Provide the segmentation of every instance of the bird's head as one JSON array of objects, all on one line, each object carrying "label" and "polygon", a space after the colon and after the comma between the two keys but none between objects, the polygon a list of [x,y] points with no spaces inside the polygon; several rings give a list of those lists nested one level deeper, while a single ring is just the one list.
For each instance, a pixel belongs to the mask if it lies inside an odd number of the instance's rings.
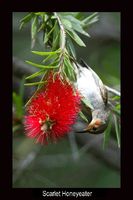
[{"label": "bird's head", "polygon": [[100,119],[99,118],[96,118],[92,119],[92,120],[87,127],[88,128],[83,129],[85,130],[79,131],[77,132],[79,133],[86,133],[87,132],[93,134],[99,134],[104,132],[107,127],[107,123],[106,123]]},{"label": "bird's head", "polygon": [[92,120],[89,124],[85,130],[87,131],[85,132],[88,132],[92,134],[99,134],[104,132],[104,131],[107,127],[107,123],[106,123],[100,119],[98,118],[94,118],[96,119],[92,119]]}]

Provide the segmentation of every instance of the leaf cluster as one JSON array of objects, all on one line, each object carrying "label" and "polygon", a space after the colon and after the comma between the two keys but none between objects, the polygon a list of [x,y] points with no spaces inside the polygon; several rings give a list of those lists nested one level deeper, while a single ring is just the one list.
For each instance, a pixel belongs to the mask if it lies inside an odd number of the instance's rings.
[{"label": "leaf cluster", "polygon": [[[34,51],[31,52],[35,54],[42,57],[42,64],[38,64],[30,61],[26,61],[27,63],[40,69],[41,70],[35,73],[27,77],[26,76],[26,80],[30,80],[38,76],[45,74],[50,70],[52,70],[55,72],[60,72],[66,78],[71,81],[76,81],[76,76],[75,72],[73,68],[73,62],[76,58],[76,55],[74,45],[75,43],[80,46],[85,47],[85,44],[79,35],[83,35],[89,37],[91,36],[84,30],[98,20],[98,14],[94,13],[86,17],[83,13],[76,12],[72,13],[67,12],[67,13],[42,12],[29,12],[20,22],[20,28],[21,30],[26,23],[31,22],[31,30],[32,48],[34,47],[37,36],[38,38],[41,31],[43,37],[42,39],[44,46],[47,51],[44,52]],[[39,85],[43,84],[42,78],[40,82],[25,83],[31,87],[33,85]]]},{"label": "leaf cluster", "polygon": [[108,126],[104,134],[104,141],[103,146],[104,148],[107,144],[109,140],[112,126],[112,121],[114,124],[114,125],[116,136],[117,144],[120,149],[120,136],[121,124],[120,119],[121,111],[120,96],[116,95],[114,96],[110,99],[110,104],[111,102],[110,106],[111,112]]}]

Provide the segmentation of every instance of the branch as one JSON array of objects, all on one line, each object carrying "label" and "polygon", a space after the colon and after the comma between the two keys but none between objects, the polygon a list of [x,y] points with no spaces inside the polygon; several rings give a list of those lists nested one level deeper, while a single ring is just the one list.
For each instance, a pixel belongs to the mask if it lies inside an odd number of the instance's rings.
[{"label": "branch", "polygon": [[[23,171],[35,160],[41,149],[41,145],[40,147],[36,149],[36,150],[29,153],[24,159],[20,159],[20,160],[17,165],[16,169],[14,169],[13,183],[15,183],[19,178],[21,174],[22,176]],[[15,163],[15,160],[14,161]],[[15,164],[14,165],[15,167]]]},{"label": "branch", "polygon": [[65,50],[66,36],[64,27],[59,17],[55,11],[54,14],[58,21],[61,31],[61,35],[63,36],[61,42],[60,47],[62,50],[63,52]]},{"label": "branch", "polygon": [[61,69],[64,59],[65,48],[66,40],[66,35],[64,27],[59,17],[55,11],[54,14],[58,21],[60,28],[61,35],[60,42],[61,53],[60,58],[60,64],[59,71],[60,73]]},{"label": "branch", "polygon": [[120,96],[121,96],[120,92],[110,87],[106,86],[105,86],[108,91],[109,92],[115,95]]}]

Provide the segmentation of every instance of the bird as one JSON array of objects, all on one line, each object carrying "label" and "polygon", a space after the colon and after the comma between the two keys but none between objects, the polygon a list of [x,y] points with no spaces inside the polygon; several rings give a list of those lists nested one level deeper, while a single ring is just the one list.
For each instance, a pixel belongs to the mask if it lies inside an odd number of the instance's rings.
[{"label": "bird", "polygon": [[74,66],[77,76],[77,80],[75,84],[75,86],[78,90],[80,93],[82,98],[84,98],[89,101],[91,106],[87,107],[83,102],[83,110],[86,110],[86,113],[90,114],[91,112],[91,118],[89,123],[85,129],[78,131],[75,132],[81,133],[85,133],[87,132],[93,134],[100,134],[104,132],[108,125],[109,120],[110,112],[108,101],[108,92],[105,86],[100,78],[85,62],[86,61],[81,60],[81,64],[78,63],[74,64]]}]

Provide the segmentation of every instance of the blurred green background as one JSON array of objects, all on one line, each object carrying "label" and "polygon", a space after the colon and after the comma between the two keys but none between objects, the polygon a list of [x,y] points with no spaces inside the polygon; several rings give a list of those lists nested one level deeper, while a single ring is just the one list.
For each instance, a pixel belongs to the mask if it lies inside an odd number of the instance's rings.
[{"label": "blurred green background", "polygon": [[[28,139],[25,137],[22,124],[18,116],[16,118],[15,113],[16,107],[18,108],[20,117],[22,117],[24,113],[24,104],[27,99],[33,93],[33,88],[29,90],[23,87],[24,79],[24,74],[18,69],[14,68],[13,73],[13,88],[14,92],[13,97],[13,173],[13,187],[18,188],[60,187],[74,187],[101,188],[120,187],[120,151],[117,146],[116,141],[112,140],[108,146],[104,149],[102,148],[103,136],[99,135],[90,137],[90,143],[85,144],[85,143],[73,133],[60,140],[57,144],[50,144],[46,146],[42,146],[38,144],[34,145],[34,140]],[[76,46],[77,57],[80,62],[80,58],[82,58],[93,68],[102,79],[104,83],[115,88],[120,88],[120,12],[99,12],[99,21],[91,26],[88,31],[92,38],[81,37],[87,46],[86,48]],[[40,61],[31,52],[30,24],[26,25],[23,30],[19,31],[19,21],[27,13],[21,12],[13,12],[13,57],[23,64],[25,60]],[[34,48],[36,50],[43,50],[43,44],[38,40]],[[84,13],[86,16],[91,13]]]}]

